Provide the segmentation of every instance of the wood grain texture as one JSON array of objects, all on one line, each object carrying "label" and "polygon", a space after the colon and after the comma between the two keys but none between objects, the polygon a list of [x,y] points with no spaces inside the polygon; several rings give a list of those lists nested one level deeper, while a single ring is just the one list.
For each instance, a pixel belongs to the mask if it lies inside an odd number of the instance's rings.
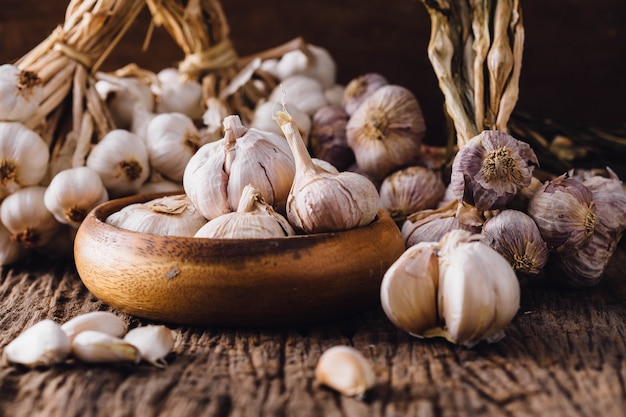
[{"label": "wood grain texture", "polygon": [[[606,278],[595,288],[580,291],[558,289],[538,280],[523,287],[521,308],[501,342],[466,349],[438,339],[426,340],[416,339],[395,328],[378,308],[336,322],[268,329],[173,326],[179,338],[164,371],[147,365],[128,366],[90,365],[69,362],[48,368],[30,370],[12,366],[0,368],[0,415],[17,417],[46,416],[233,416],[553,416],[622,416],[626,414],[626,245],[622,244],[609,266]],[[86,291],[70,263],[32,259],[24,265],[3,269],[0,284],[0,349],[27,327],[46,317],[62,322],[78,314],[95,310],[111,310]],[[359,349],[374,366],[378,383],[365,401],[344,397],[315,383],[314,367],[322,351],[336,344],[347,344]],[[121,315],[131,328],[149,322],[112,310]]]}]

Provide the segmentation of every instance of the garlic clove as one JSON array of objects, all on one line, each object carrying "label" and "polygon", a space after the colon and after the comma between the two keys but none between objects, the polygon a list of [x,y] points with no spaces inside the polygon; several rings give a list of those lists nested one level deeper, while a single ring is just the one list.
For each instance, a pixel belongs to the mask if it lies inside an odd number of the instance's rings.
[{"label": "garlic clove", "polygon": [[39,322],[30,327],[25,330],[4,348],[2,358],[2,362],[6,364],[11,363],[24,365],[28,367],[47,366],[62,362],[70,355],[70,340],[58,324],[51,320],[47,319]]},{"label": "garlic clove", "polygon": [[36,73],[29,71],[23,70],[12,64],[4,64],[0,66],[0,120],[7,121],[24,122],[34,115],[44,98],[43,83]]},{"label": "garlic clove", "polygon": [[373,388],[376,382],[376,376],[371,365],[365,357],[359,351],[352,347],[343,345],[338,345],[325,350],[320,357],[315,368],[315,376],[318,383],[326,386],[346,396],[350,396],[363,397],[369,390]]},{"label": "garlic clove", "polygon": [[174,346],[176,338],[176,333],[172,330],[162,325],[147,325],[132,329],[125,335],[123,339],[134,346],[139,350],[142,359],[150,363],[155,366],[162,368],[166,365],[165,357],[170,353]]},{"label": "garlic clove", "polygon": [[127,332],[127,325],[122,319],[122,318],[110,312],[102,311],[95,311],[82,314],[74,317],[61,325],[61,329],[66,333],[70,340],[74,339],[76,335],[83,331],[90,330],[103,332],[116,337],[121,337]]},{"label": "garlic clove", "polygon": [[407,165],[415,165],[420,153],[421,143],[426,131],[425,121],[419,103],[411,91],[404,87],[396,85],[386,85],[379,88],[363,102],[351,116],[346,127],[347,140],[354,152],[357,163],[362,171],[375,178],[381,180],[393,171]]},{"label": "garlic clove", "polygon": [[77,334],[73,339],[71,343],[71,352],[74,357],[82,362],[95,363],[117,363],[128,362],[139,363],[141,357],[138,348],[118,337],[103,332],[92,330],[86,330]]},{"label": "garlic clove", "polygon": [[361,75],[349,81],[344,90],[344,91],[341,103],[347,114],[350,115],[354,114],[358,107],[379,88],[389,84],[386,78],[381,74],[372,72]]},{"label": "garlic clove", "polygon": [[435,251],[437,242],[423,242],[407,249],[388,269],[384,275],[381,286],[380,293],[381,305],[387,317],[397,327],[415,336],[421,337],[430,330],[439,327],[437,303],[439,272],[438,259]]}]

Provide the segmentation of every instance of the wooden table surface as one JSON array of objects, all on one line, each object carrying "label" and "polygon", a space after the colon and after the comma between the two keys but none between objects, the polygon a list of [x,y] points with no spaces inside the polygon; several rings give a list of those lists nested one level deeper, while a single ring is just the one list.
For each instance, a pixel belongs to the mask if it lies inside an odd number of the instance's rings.
[{"label": "wooden table surface", "polygon": [[[231,329],[172,326],[179,338],[164,370],[145,365],[131,366],[92,365],[69,363],[32,371],[14,366],[0,367],[0,416],[20,417],[47,416],[285,416],[595,416],[623,417],[626,413],[626,245],[623,241],[611,262],[604,280],[591,290],[562,290],[539,280],[523,287],[521,308],[501,342],[467,349],[439,340],[418,340],[395,328],[378,309],[328,323],[273,329]],[[442,132],[441,97],[424,51],[430,25],[419,1],[372,1],[366,9],[361,2],[302,1],[297,10],[284,1],[263,1],[263,8],[232,0],[224,2],[236,46],[245,55],[301,35],[330,49],[338,60],[341,82],[368,70],[378,70],[417,92],[431,127],[431,138]],[[595,124],[623,124],[621,69],[626,30],[622,23],[626,5],[608,0],[595,2],[558,1],[526,3],[527,40],[519,108],[544,116]],[[33,258],[17,266],[2,268],[0,280],[0,349],[27,327],[46,317],[61,322],[84,312],[110,309],[85,290],[71,262]],[[25,53],[62,21],[66,1],[6,0],[0,12],[0,61],[8,62]],[[315,385],[314,367],[322,351],[336,344],[349,344],[360,350],[373,365],[377,376],[377,385],[363,402]],[[155,70],[179,59],[169,42],[157,33],[149,52],[141,55],[133,48],[142,42],[146,27],[138,28],[108,63],[110,69],[136,59]],[[132,328],[147,321],[118,312]],[[277,19],[276,5],[283,6]]]}]

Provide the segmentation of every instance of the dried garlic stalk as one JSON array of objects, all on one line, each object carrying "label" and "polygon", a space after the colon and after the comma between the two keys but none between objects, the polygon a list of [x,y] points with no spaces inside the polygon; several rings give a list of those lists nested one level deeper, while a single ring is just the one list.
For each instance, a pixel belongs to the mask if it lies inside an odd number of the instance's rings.
[{"label": "dried garlic stalk", "polygon": [[457,136],[457,143],[460,147],[483,130],[500,130],[506,132],[509,119],[518,97],[524,35],[520,2],[516,0],[463,0],[459,1],[439,0],[422,0],[431,17],[431,36],[428,48],[428,55],[444,95],[446,110],[453,121]]}]

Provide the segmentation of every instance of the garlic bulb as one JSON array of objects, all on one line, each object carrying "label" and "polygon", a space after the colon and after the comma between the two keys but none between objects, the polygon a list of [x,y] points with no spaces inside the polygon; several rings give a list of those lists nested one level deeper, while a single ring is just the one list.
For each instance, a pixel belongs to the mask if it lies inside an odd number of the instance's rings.
[{"label": "garlic bulb", "polygon": [[[260,130],[274,133],[282,136],[282,132],[273,119],[276,103],[268,101],[264,101],[259,103],[255,109],[253,118],[250,124],[250,127]],[[311,117],[296,105],[290,104],[286,104],[286,108],[292,115],[301,135],[307,145],[312,123],[311,121]]]},{"label": "garlic bulb", "polygon": [[70,355],[70,341],[68,337],[57,323],[49,319],[45,319],[26,329],[4,348],[2,358],[2,362],[5,364],[11,363],[24,365],[32,368],[40,366],[47,366],[59,363],[65,360]]},{"label": "garlic bulb", "polygon": [[312,117],[312,124],[310,138],[310,146],[313,156],[327,161],[341,171],[347,170],[355,161],[355,157],[351,147],[347,144],[346,127],[349,116],[341,107],[328,105],[319,108]]},{"label": "garlic bulb", "polygon": [[11,64],[0,65],[0,121],[10,121],[23,122],[33,116],[39,107],[44,97],[42,81],[36,74],[30,71],[22,70]]},{"label": "garlic bulb", "polygon": [[49,160],[48,147],[44,141],[37,133],[18,122],[0,122],[0,199],[22,187],[40,184],[46,174]]},{"label": "garlic bulb", "polygon": [[414,165],[419,155],[421,144],[426,128],[422,112],[417,100],[411,91],[404,87],[396,85],[386,85],[379,88],[365,100],[351,116],[346,127],[347,141],[354,151],[357,163],[362,170],[377,179],[382,179],[393,171],[407,165]]},{"label": "garlic bulb", "polygon": [[536,155],[527,143],[517,140],[505,132],[492,130],[486,130],[469,140],[457,153],[453,161],[451,177],[451,186],[456,198],[476,207],[480,211],[503,208],[525,187],[530,186],[533,176],[533,171],[538,162]]},{"label": "garlic bulb", "polygon": [[345,87],[341,84],[336,84],[324,90],[324,94],[327,100],[328,104],[333,106],[342,107],[342,101],[345,89]]},{"label": "garlic bulb", "polygon": [[310,116],[312,116],[318,108],[328,104],[322,84],[318,80],[302,75],[293,75],[282,80],[282,83],[275,87],[269,97],[267,102],[296,106],[301,110]]},{"label": "garlic bulb", "polygon": [[352,115],[363,102],[377,90],[381,87],[390,84],[382,74],[372,72],[361,75],[349,81],[345,88],[341,103],[347,114]]},{"label": "garlic bulb", "polygon": [[60,229],[61,224],[54,217],[46,208],[44,204],[44,197],[46,188],[41,186],[31,186],[19,190],[5,198],[0,207],[0,219],[11,234],[11,239],[19,243],[25,248],[35,248],[43,246],[52,240],[52,239]]},{"label": "garlic bulb", "polygon": [[22,245],[12,239],[11,238],[11,234],[5,226],[0,221],[0,266],[10,265],[23,259],[27,253]]},{"label": "garlic bulb", "polygon": [[137,232],[154,234],[164,236],[193,236],[207,221],[184,193],[170,196],[160,197],[144,203],[131,204],[108,216],[104,222],[116,227]]},{"label": "garlic bulb", "polygon": [[165,69],[157,74],[160,84],[156,90],[158,92],[156,108],[156,113],[182,113],[194,120],[201,120],[204,112],[202,104],[203,97],[202,86],[197,80],[189,79],[185,78],[182,74],[178,74],[170,69]]},{"label": "garlic bulb", "polygon": [[392,265],[384,275],[380,292],[382,306],[388,318],[398,327],[417,337],[443,337],[451,342],[471,347],[482,341],[495,342],[504,337],[504,330],[518,312],[520,300],[520,288],[517,276],[506,259],[490,247],[480,241],[480,236],[463,230],[456,230],[446,234],[440,242],[423,242],[407,249]]},{"label": "garlic bulb", "polygon": [[407,216],[418,211],[435,208],[437,204],[444,196],[446,187],[439,172],[420,166],[411,166],[394,172],[385,178],[382,183],[379,190],[381,203],[381,207],[389,212],[392,218],[397,221],[404,221]]},{"label": "garlic bulb", "polygon": [[180,113],[165,113],[155,116],[150,122],[147,129],[147,146],[151,167],[170,179],[176,181],[182,181],[184,171],[188,162],[202,144],[198,130],[192,120],[187,115]]},{"label": "garlic bulb", "polygon": [[376,383],[376,376],[372,366],[364,356],[356,349],[350,346],[344,345],[336,345],[324,351],[317,362],[315,370],[315,376],[317,383],[327,386],[346,396],[355,396],[359,398],[363,397]]},{"label": "garlic bulb", "polygon": [[166,363],[165,358],[170,352],[174,346],[176,338],[176,333],[165,326],[161,325],[147,325],[133,328],[124,336],[123,340],[128,343],[136,347],[139,351],[141,358],[155,366],[162,368]]},{"label": "garlic bulb", "polygon": [[93,170],[87,167],[77,167],[64,170],[56,174],[51,181],[46,190],[44,196],[44,202],[45,206],[54,216],[59,223],[68,224],[74,227],[78,227],[87,214],[96,206],[108,200],[108,193],[98,174]]},{"label": "garlic bulb", "polygon": [[284,53],[276,64],[275,72],[280,80],[284,80],[292,76],[297,75],[307,76],[317,80],[325,90],[335,84],[337,70],[335,61],[329,52],[325,48],[307,43],[302,49],[297,49]]},{"label": "garlic bulb", "polygon": [[540,190],[535,192],[528,204],[527,212],[537,225],[543,238],[550,249],[572,253],[580,249],[591,237],[595,230],[598,216],[591,191],[582,183],[564,174],[552,180],[546,182]]},{"label": "garlic bulb", "polygon": [[120,77],[105,73],[100,72],[95,75],[97,80],[95,87],[101,98],[107,105],[116,128],[130,130],[133,125],[133,121],[135,114],[141,110],[151,112],[154,110],[155,102],[150,86],[146,81],[137,77]]},{"label": "garlic bulb", "polygon": [[274,211],[273,207],[265,202],[259,190],[251,185],[244,187],[237,211],[224,214],[213,219],[199,229],[195,237],[230,239],[272,238],[290,236],[295,234],[295,232],[285,217]]},{"label": "garlic bulb", "polygon": [[286,210],[288,219],[294,228],[309,233],[314,233],[344,230],[369,224],[375,217],[380,205],[378,192],[374,184],[362,175],[347,171],[336,173],[331,173],[315,165],[312,160],[293,120],[287,112],[277,112],[276,121],[280,126],[288,142],[295,159],[296,171],[292,187],[289,193]]},{"label": "garlic bulb", "polygon": [[272,133],[244,127],[239,116],[231,115],[224,119],[225,136],[220,140],[203,145],[190,160],[184,172],[183,181],[184,190],[198,210],[209,220],[221,215],[236,210],[243,190],[249,183],[259,189],[266,202],[280,212],[284,212],[286,201],[294,177],[295,167],[292,154],[287,143],[283,137]]},{"label": "garlic bulb", "polygon": [[533,219],[521,210],[505,209],[484,223],[482,229],[482,241],[494,249],[508,260],[515,271],[521,276],[538,275],[543,269],[549,259],[549,249]]},{"label": "garlic bulb", "polygon": [[150,171],[148,151],[144,142],[139,136],[123,129],[115,129],[106,134],[92,149],[86,161],[86,166],[97,172],[112,198],[119,197],[136,193],[140,187],[149,177]]}]

